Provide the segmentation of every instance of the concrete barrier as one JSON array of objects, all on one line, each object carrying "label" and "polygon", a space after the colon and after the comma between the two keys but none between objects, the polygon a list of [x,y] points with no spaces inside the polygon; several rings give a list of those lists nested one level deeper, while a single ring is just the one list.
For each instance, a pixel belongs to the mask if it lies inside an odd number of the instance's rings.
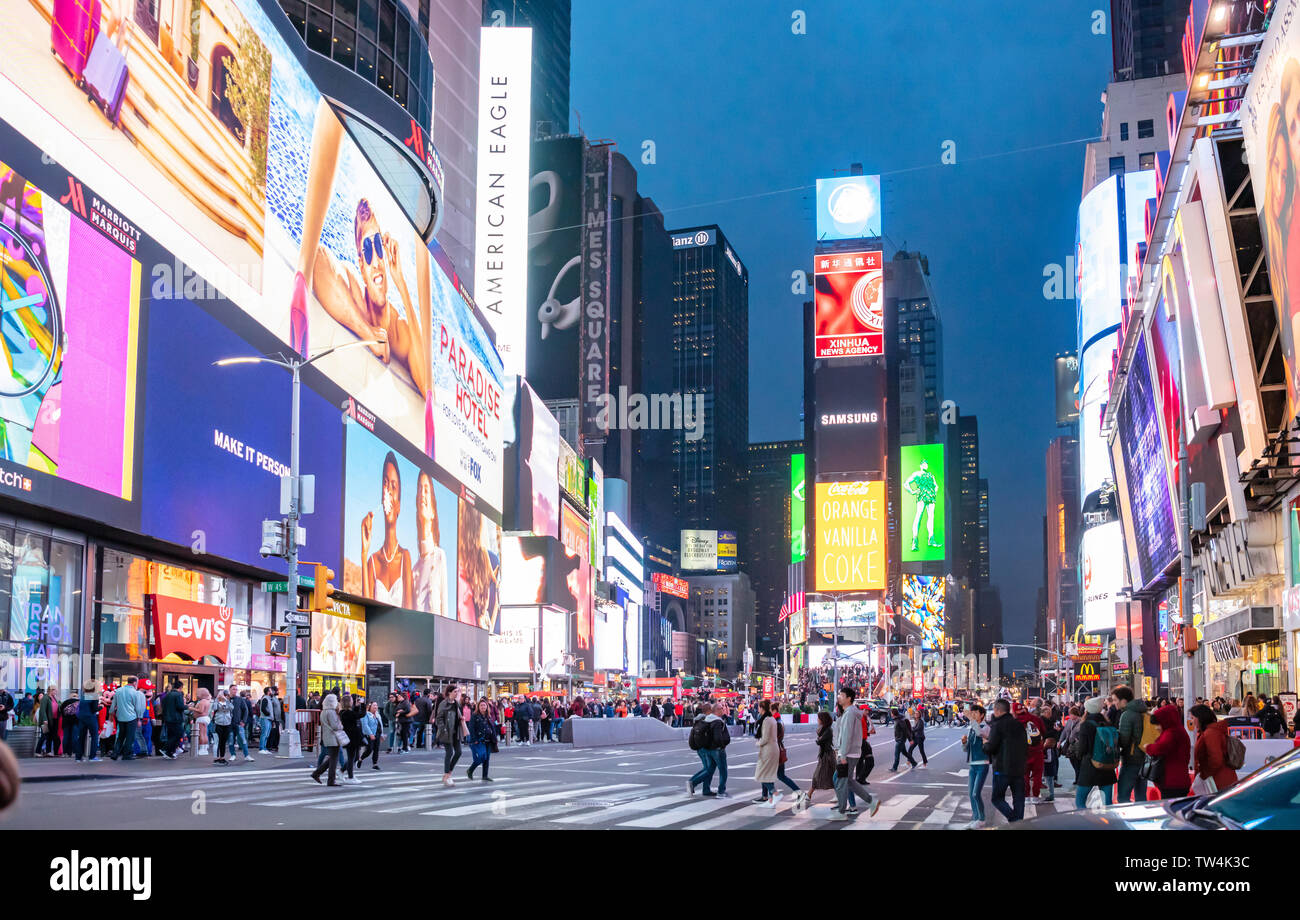
[{"label": "concrete barrier", "polygon": [[[643,743],[657,743],[676,741],[685,745],[690,731],[689,727],[675,728],[656,719],[631,717],[619,718],[586,718],[565,720],[561,733],[561,741],[583,747],[620,746]],[[790,723],[783,720],[786,736],[815,733],[818,726],[814,723]],[[742,726],[732,724],[730,731],[733,737],[742,736]]]}]

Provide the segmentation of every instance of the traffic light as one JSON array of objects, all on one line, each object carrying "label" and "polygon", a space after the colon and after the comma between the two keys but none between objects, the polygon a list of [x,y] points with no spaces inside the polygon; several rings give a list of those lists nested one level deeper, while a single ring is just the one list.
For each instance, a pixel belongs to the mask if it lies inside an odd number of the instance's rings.
[{"label": "traffic light", "polygon": [[335,575],[334,571],[323,564],[314,564],[314,584],[311,596],[310,609],[320,611],[327,609],[330,600],[336,589],[332,582]]}]

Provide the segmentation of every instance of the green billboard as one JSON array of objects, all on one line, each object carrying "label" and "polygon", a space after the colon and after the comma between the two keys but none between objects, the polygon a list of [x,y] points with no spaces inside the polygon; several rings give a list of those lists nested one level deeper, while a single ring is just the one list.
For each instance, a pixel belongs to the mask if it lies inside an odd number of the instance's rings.
[{"label": "green billboard", "polygon": [[945,541],[946,501],[945,449],[943,443],[922,445],[906,445],[901,448],[902,506],[900,525],[903,562],[944,561],[946,554]]},{"label": "green billboard", "polygon": [[806,559],[805,520],[805,455],[801,453],[791,455],[791,506],[790,531],[791,563],[801,563]]}]

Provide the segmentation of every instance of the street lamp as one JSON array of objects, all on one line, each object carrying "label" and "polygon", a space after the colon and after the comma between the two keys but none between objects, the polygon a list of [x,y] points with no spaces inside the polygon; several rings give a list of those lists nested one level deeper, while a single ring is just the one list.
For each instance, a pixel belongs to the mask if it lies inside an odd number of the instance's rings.
[{"label": "street lamp", "polygon": [[[298,600],[298,553],[297,540],[301,498],[299,482],[300,406],[301,368],[331,354],[349,348],[381,344],[378,340],[370,339],[334,346],[304,360],[296,356],[274,358],[266,356],[245,356],[220,359],[213,364],[222,367],[244,364],[270,363],[287,369],[292,373],[290,500],[285,545],[288,573],[288,594],[296,611]],[[285,738],[290,758],[301,757],[300,737],[296,725],[297,663],[297,629],[287,662],[287,708]]]},{"label": "street lamp", "polygon": [[839,625],[838,606],[841,596],[850,597],[863,594],[868,592],[853,592],[829,594],[818,592],[805,592],[805,597],[828,597],[832,600],[834,621],[833,636],[834,662],[833,693],[837,694],[839,690],[839,669],[838,636]]}]

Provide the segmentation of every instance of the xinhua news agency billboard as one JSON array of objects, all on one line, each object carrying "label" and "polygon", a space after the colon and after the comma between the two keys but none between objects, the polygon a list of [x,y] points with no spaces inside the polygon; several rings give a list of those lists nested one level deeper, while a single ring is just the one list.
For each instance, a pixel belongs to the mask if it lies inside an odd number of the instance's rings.
[{"label": "xinhua news agency billboard", "polygon": [[922,445],[904,445],[901,449],[902,506],[901,517],[901,557],[904,562],[927,561],[944,561],[946,552],[945,545],[946,496],[945,449],[942,443]]}]

